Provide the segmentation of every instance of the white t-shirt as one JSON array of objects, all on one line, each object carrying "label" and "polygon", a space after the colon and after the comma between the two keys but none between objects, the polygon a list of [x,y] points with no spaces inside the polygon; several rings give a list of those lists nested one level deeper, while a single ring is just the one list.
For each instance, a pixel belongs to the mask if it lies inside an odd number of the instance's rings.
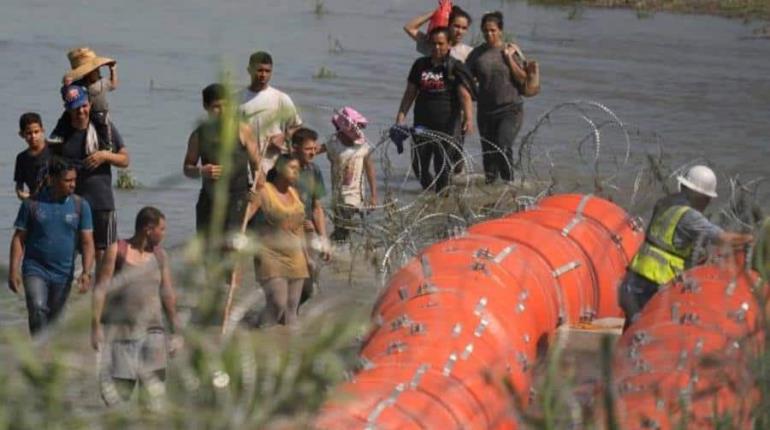
[{"label": "white t-shirt", "polygon": [[343,144],[335,134],[326,144],[328,158],[331,164],[332,185],[334,204],[345,204],[359,208],[363,207],[364,195],[363,184],[364,162],[371,150],[371,145],[367,142],[350,146]]},{"label": "white t-shirt", "polygon": [[[302,122],[290,97],[286,94],[269,86],[260,92],[254,92],[247,88],[243,90],[240,96],[240,110],[245,115],[258,137],[258,148],[262,158],[261,166],[262,172],[266,174],[274,165],[281,151],[268,143],[269,136],[284,133],[289,129],[300,126]],[[288,151],[288,142],[285,142],[283,153]]]}]

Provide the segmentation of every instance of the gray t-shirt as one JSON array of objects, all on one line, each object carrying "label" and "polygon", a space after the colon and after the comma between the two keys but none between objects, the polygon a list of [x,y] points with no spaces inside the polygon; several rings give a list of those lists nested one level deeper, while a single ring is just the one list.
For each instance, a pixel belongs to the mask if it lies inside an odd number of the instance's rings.
[{"label": "gray t-shirt", "polygon": [[105,77],[90,85],[88,87],[89,100],[91,104],[91,110],[95,112],[108,112],[109,106],[107,99],[107,93],[113,90],[113,88],[109,79]]},{"label": "gray t-shirt", "polygon": [[[450,56],[464,63],[471,52],[473,48],[463,43],[459,43],[450,48]],[[431,55],[432,47],[427,35],[425,33],[419,32],[416,41],[416,51],[427,56]]]},{"label": "gray t-shirt", "polygon": [[519,108],[522,103],[521,90],[520,85],[513,79],[509,66],[505,63],[503,49],[484,44],[473,49],[466,61],[466,65],[478,82],[478,110],[480,114],[489,113],[494,113],[511,108]]}]

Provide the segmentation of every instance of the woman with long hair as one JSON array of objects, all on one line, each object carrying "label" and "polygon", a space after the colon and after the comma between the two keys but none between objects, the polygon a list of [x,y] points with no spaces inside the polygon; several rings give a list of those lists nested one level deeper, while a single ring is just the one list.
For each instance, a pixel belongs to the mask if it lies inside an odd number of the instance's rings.
[{"label": "woman with long hair", "polygon": [[259,240],[259,246],[255,263],[255,272],[257,280],[265,291],[267,306],[260,319],[260,324],[266,326],[277,324],[291,325],[297,321],[297,314],[304,282],[309,276],[305,252],[303,223],[305,215],[304,206],[295,186],[300,174],[300,162],[295,154],[283,154],[278,157],[275,167],[267,174],[267,182],[257,185],[257,189],[251,196],[251,203],[249,207],[249,217],[254,217],[252,226]]},{"label": "woman with long hair", "polygon": [[[448,26],[449,30],[450,55],[463,63],[473,48],[463,42],[464,36],[468,30],[472,22],[470,15],[464,10],[458,6],[453,6],[450,13]],[[403,28],[406,33],[416,42],[416,50],[421,54],[430,56],[432,47],[430,39],[428,34],[419,29],[432,18],[434,11],[431,11],[418,16],[409,21]]]},{"label": "woman with long hair", "polygon": [[[472,79],[463,64],[450,56],[449,31],[446,27],[439,27],[431,30],[430,37],[432,45],[431,55],[417,59],[410,71],[396,120],[396,124],[403,125],[406,121],[406,115],[414,102],[414,126],[439,133],[415,133],[412,151],[412,168],[419,179],[423,189],[432,189],[439,193],[449,182],[449,177],[454,163],[458,160],[456,143],[461,133],[472,133]],[[434,172],[429,172],[432,161]]]},{"label": "woman with long hair", "polygon": [[521,127],[523,118],[523,97],[530,97],[538,94],[540,88],[539,75],[539,67],[536,61],[527,60],[517,44],[505,42],[503,31],[504,26],[503,15],[499,12],[489,12],[482,17],[481,28],[485,42],[473,50],[466,61],[467,66],[478,82],[477,121],[483,152],[483,165],[487,183],[492,183],[499,177],[505,181],[513,181],[512,162],[512,150],[515,139]]}]

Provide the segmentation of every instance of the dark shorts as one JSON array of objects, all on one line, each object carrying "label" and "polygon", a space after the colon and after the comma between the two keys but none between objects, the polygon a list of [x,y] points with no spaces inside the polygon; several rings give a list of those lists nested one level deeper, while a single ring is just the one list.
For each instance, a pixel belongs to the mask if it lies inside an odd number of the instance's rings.
[{"label": "dark shorts", "polygon": [[94,245],[97,250],[104,250],[117,241],[117,221],[116,212],[113,211],[96,210],[92,212]]},{"label": "dark shorts", "polygon": [[[241,226],[248,202],[248,190],[240,192],[231,192],[226,211],[225,220],[225,230],[230,231],[239,231]],[[213,206],[212,199],[201,189],[196,206],[196,231],[199,233],[205,233],[209,228],[211,221]]]}]

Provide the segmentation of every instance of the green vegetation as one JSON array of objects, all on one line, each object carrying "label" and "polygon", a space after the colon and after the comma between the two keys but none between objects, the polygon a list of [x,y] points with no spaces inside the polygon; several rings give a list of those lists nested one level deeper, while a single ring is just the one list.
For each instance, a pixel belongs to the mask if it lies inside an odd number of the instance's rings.
[{"label": "green vegetation", "polygon": [[129,169],[120,169],[118,172],[118,176],[116,182],[116,188],[124,190],[131,190],[136,188],[140,186],[138,180],[134,177]]},{"label": "green vegetation", "polygon": [[648,17],[656,11],[661,11],[681,13],[710,14],[734,18],[770,20],[770,2],[766,0],[526,0],[530,3],[549,6],[572,6],[579,5],[591,7],[620,8],[635,9],[640,17]]},{"label": "green vegetation", "polygon": [[325,66],[321,66],[316,72],[313,76],[314,79],[333,79],[338,77],[337,74],[330,69]]},{"label": "green vegetation", "polygon": [[325,6],[324,0],[314,0],[314,14],[318,17],[320,18],[328,12]]}]

